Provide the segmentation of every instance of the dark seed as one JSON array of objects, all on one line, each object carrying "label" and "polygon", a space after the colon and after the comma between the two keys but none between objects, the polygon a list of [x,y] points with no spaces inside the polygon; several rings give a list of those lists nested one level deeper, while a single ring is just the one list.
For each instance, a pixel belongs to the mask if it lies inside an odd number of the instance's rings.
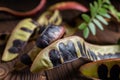
[{"label": "dark seed", "polygon": [[49,44],[49,39],[47,38],[48,37],[44,35],[44,36],[39,37],[36,42],[37,47],[42,48],[44,48],[48,46]]},{"label": "dark seed", "polygon": [[26,32],[32,33],[33,31],[27,28],[23,27],[21,27],[21,31],[22,30]]},{"label": "dark seed", "polygon": [[60,52],[57,50],[54,49],[49,52],[50,59],[52,62],[54,66],[60,65],[61,64],[61,60],[60,57],[61,59]]},{"label": "dark seed", "polygon": [[25,45],[23,44],[26,42],[16,39],[18,40],[14,40],[13,42],[13,46],[19,48],[20,48]]},{"label": "dark seed", "polygon": [[85,52],[84,54],[83,48],[80,42],[78,40],[77,43],[80,50],[82,56],[85,57],[86,57]]},{"label": "dark seed", "polygon": [[23,64],[27,65],[31,65],[32,64],[32,60],[31,59],[27,54],[23,54],[20,59]]},{"label": "dark seed", "polygon": [[65,62],[73,59],[77,58],[77,55],[75,51],[75,48],[72,42],[70,40],[67,45],[64,45],[64,43],[60,43],[59,45],[59,49],[61,52],[63,58]]},{"label": "dark seed", "polygon": [[120,80],[119,76],[120,74],[120,67],[118,65],[114,65],[111,69],[110,72],[110,76],[111,80]]},{"label": "dark seed", "polygon": [[19,52],[18,48],[14,47],[11,47],[8,51],[11,53],[18,53]]},{"label": "dark seed", "polygon": [[105,54],[104,52],[104,55],[102,55],[99,53],[98,52],[98,56],[100,59],[104,59],[115,58],[119,58],[120,57],[120,53],[109,53]]},{"label": "dark seed", "polygon": [[98,67],[98,74],[99,78],[103,80],[107,80],[107,79],[108,75],[107,77],[108,73],[108,69],[106,65],[102,64]]},{"label": "dark seed", "polygon": [[97,57],[94,52],[89,49],[88,52],[89,55],[91,56],[92,60],[97,60]]}]

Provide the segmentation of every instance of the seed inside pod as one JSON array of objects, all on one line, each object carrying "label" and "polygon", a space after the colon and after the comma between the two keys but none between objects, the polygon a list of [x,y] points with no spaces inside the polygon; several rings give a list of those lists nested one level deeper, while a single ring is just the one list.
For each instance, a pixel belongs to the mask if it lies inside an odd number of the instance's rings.
[{"label": "seed inside pod", "polygon": [[105,59],[114,58],[119,58],[120,57],[120,53],[119,53],[115,52],[117,53],[113,53],[103,54],[103,55],[100,53],[98,53],[98,57],[101,59]]},{"label": "seed inside pod", "polygon": [[23,54],[20,58],[21,62],[27,65],[31,65],[32,63],[31,59],[27,54]]},{"label": "seed inside pod", "polygon": [[72,41],[68,41],[67,45],[65,45],[65,44],[61,42],[60,44],[59,42],[59,48],[61,52],[61,54],[65,62],[73,59],[77,58],[77,55],[74,44]]},{"label": "seed inside pod", "polygon": [[107,76],[108,72],[108,69],[106,65],[102,64],[98,67],[98,75],[100,79],[105,79],[106,80],[108,75]]},{"label": "seed inside pod", "polygon": [[64,27],[60,26],[50,25],[48,25],[46,29],[43,31],[39,37],[36,42],[37,47],[42,48],[44,48],[54,41],[62,37],[65,31]]},{"label": "seed inside pod", "polygon": [[7,50],[11,53],[18,53],[19,51],[19,49],[15,47],[11,47],[11,48]]},{"label": "seed inside pod", "polygon": [[83,76],[91,78],[91,79],[96,78],[102,80],[120,80],[120,76],[119,78],[120,72],[120,59],[119,58],[115,58],[113,59],[108,59],[100,60],[88,63],[81,66],[79,70],[80,70],[80,74]]},{"label": "seed inside pod", "polygon": [[84,58],[86,55],[85,56],[83,49],[84,51],[82,44],[78,41],[77,40],[77,44],[81,53],[81,54]]},{"label": "seed inside pod", "polygon": [[119,80],[120,70],[120,69],[119,65],[115,65],[111,68],[110,73],[111,80]]},{"label": "seed inside pod", "polygon": [[56,66],[61,64],[61,59],[60,52],[57,50],[53,49],[49,52],[50,60],[51,60],[53,65]]}]

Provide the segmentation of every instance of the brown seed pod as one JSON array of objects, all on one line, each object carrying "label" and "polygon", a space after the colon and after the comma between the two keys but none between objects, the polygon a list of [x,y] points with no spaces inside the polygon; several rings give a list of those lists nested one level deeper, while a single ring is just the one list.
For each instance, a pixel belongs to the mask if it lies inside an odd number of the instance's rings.
[{"label": "brown seed pod", "polygon": [[46,80],[46,78],[44,74],[45,73],[31,73],[27,68],[26,70],[18,71],[13,71],[10,73],[4,78],[2,79],[5,80]]},{"label": "brown seed pod", "polygon": [[0,11],[7,12],[13,15],[22,17],[34,15],[35,14],[43,8],[46,2],[46,0],[40,0],[40,3],[37,5],[39,6],[37,6],[33,9],[29,11],[24,12],[16,11],[12,9],[5,7],[0,7]]},{"label": "brown seed pod", "polygon": [[116,59],[106,59],[98,61],[92,62],[86,64],[81,66],[79,70],[80,71],[80,75],[85,76],[83,77],[88,77],[92,79],[93,78],[99,79],[102,80],[100,79],[105,80],[120,80],[120,59],[118,58],[114,58]]},{"label": "brown seed pod", "polygon": [[46,69],[50,69],[56,66],[59,66],[61,64],[68,63],[66,62],[72,61],[80,57],[85,57],[95,61],[96,60],[98,60],[110,58],[119,58],[120,56],[120,49],[119,45],[105,46],[93,45],[86,42],[81,38],[77,36],[72,36],[70,37],[64,38],[56,41],[44,49],[38,54],[33,63],[31,67],[31,71],[34,72],[36,72],[41,71]]},{"label": "brown seed pod", "polygon": [[83,65],[84,64],[91,62],[91,60],[84,58],[80,57],[82,58],[79,58],[75,60],[61,65],[57,67],[55,67],[52,69],[47,70],[45,71],[47,79],[50,80],[81,80],[83,79],[79,78],[77,74],[78,72],[79,67]]}]

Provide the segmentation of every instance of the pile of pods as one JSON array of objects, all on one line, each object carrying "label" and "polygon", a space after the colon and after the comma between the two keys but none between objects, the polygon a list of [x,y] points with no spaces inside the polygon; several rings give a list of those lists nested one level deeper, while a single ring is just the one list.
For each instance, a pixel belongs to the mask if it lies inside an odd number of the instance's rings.
[{"label": "pile of pods", "polygon": [[[55,68],[59,68],[61,65],[69,63],[78,60],[76,59],[82,60],[84,64],[80,66],[78,70],[79,74],[87,78],[90,80],[98,79],[107,80],[120,80],[120,45],[103,45],[105,46],[98,45],[94,45],[87,42],[82,38],[80,36],[76,36],[71,33],[68,27],[64,24],[63,23],[61,14],[60,16],[60,11],[63,10],[71,9],[78,10],[82,12],[87,12],[88,10],[87,8],[80,4],[76,2],[66,2],[57,4],[53,6],[47,11],[40,16],[37,21],[34,20],[30,18],[27,18],[19,22],[15,28],[10,35],[6,39],[6,43],[7,41],[2,57],[2,61],[5,61],[0,63],[0,80],[40,80],[40,78],[34,76],[38,76],[42,75],[40,73],[44,71],[51,70]],[[40,6],[36,9],[30,12],[24,14],[24,13],[15,12],[11,10],[7,9],[2,10],[6,10],[11,13],[18,16],[24,16],[33,14],[38,11],[39,8],[39,11],[44,4],[45,4],[46,0],[41,0]],[[26,45],[28,45],[28,44],[33,41],[33,45],[31,49],[26,53],[23,51],[26,49]],[[87,62],[81,59],[82,58],[88,59],[91,60]],[[8,70],[4,73],[4,69]],[[27,69],[26,73],[23,71]],[[69,6],[69,8],[67,7],[65,6]],[[87,79],[83,79],[83,80],[87,80]],[[14,71],[14,73],[11,72]],[[82,77],[80,79],[82,80]]]}]

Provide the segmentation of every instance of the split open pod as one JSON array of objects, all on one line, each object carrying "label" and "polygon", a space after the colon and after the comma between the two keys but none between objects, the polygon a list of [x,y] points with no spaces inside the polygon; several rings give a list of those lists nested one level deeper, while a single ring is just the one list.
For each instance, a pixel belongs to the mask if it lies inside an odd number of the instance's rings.
[{"label": "split open pod", "polygon": [[68,37],[65,38],[61,39],[60,39],[54,42],[50,45],[41,51],[37,56],[33,62],[30,70],[33,72],[37,72],[49,69],[51,69],[62,64],[73,61],[78,58],[83,57],[87,58],[94,61],[99,60],[111,58],[119,58],[120,56],[120,46],[118,45],[112,45],[106,46],[108,45],[104,46],[94,45],[86,42],[81,38],[77,36],[72,36]]},{"label": "split open pod", "polygon": [[82,76],[87,77],[93,80],[99,79],[102,80],[120,80],[120,58],[116,58],[114,59],[106,59],[93,62],[91,62],[81,66],[79,70],[81,75],[84,75]]}]

